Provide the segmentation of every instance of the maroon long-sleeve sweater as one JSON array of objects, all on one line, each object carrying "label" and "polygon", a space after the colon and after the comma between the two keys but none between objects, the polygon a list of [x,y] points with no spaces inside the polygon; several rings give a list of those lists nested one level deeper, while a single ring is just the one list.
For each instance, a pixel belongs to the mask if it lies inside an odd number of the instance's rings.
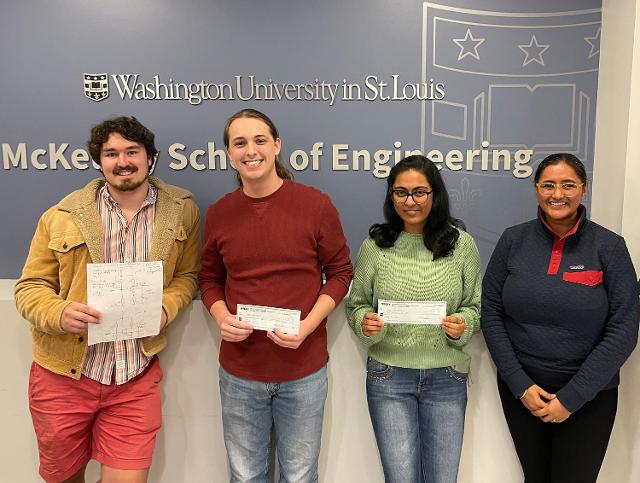
[{"label": "maroon long-sleeve sweater", "polygon": [[[200,287],[202,300],[208,310],[216,301],[225,300],[231,313],[235,314],[237,303],[261,305],[301,310],[301,318],[305,318],[321,294],[327,294],[338,304],[346,294],[352,275],[349,251],[337,211],[327,195],[311,187],[286,180],[275,193],[263,198],[249,198],[239,188],[209,207],[206,218]],[[256,330],[242,342],[221,342],[220,363],[226,371],[238,377],[268,382],[288,381],[307,376],[327,364],[328,357],[325,321],[295,350],[282,348],[267,338],[265,331]],[[323,272],[327,283],[322,283]]]}]

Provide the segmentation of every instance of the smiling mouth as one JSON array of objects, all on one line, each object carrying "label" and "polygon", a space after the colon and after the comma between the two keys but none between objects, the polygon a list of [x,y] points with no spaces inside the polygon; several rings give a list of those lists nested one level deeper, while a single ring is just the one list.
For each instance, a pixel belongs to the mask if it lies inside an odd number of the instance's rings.
[{"label": "smiling mouth", "polygon": [[262,160],[260,159],[258,160],[244,161],[243,164],[248,167],[255,167],[261,164]]},{"label": "smiling mouth", "polygon": [[133,174],[137,172],[137,169],[131,168],[127,168],[125,169],[118,169],[113,171],[113,174],[117,176],[121,176],[125,177]]}]

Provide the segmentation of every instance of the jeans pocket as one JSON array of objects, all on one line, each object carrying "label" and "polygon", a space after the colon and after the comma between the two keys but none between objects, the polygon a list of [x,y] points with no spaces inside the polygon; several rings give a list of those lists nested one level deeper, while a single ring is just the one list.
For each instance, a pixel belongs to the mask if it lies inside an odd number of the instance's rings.
[{"label": "jeans pocket", "polygon": [[447,366],[446,369],[449,376],[456,381],[461,383],[465,383],[466,384],[468,377],[468,373],[462,372],[456,370],[451,366]]},{"label": "jeans pocket", "polygon": [[389,365],[380,362],[368,356],[367,363],[367,379],[374,381],[382,381],[389,380],[393,375],[393,367]]}]

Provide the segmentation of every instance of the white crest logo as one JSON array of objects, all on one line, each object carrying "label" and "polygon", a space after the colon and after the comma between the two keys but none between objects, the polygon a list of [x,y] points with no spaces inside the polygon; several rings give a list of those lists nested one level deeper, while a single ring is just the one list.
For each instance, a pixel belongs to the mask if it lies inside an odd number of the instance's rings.
[{"label": "white crest logo", "polygon": [[109,96],[108,75],[107,73],[96,74],[84,73],[84,93],[86,97],[96,102],[101,101]]}]

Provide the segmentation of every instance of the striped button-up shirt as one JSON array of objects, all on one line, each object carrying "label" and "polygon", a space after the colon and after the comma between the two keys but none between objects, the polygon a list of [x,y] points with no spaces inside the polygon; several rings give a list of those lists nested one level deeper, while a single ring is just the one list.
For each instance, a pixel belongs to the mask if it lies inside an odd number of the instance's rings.
[{"label": "striped button-up shirt", "polygon": [[[121,209],[110,195],[105,184],[99,192],[97,201],[104,234],[104,263],[148,262],[151,239],[154,223],[157,195],[157,189],[150,184],[147,197],[140,209],[128,223]],[[143,354],[139,339],[132,339],[110,342],[104,342],[89,346],[82,374],[103,384],[123,384],[140,374],[150,362],[150,358]]]}]

